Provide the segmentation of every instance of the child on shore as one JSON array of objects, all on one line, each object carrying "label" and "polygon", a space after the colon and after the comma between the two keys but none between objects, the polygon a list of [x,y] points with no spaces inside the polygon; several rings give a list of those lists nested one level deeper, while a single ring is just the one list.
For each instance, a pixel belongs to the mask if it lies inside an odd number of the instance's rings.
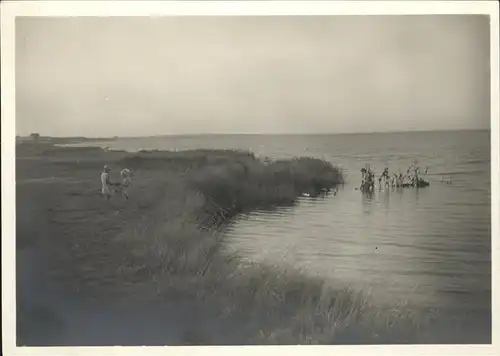
[{"label": "child on shore", "polygon": [[121,191],[126,201],[129,199],[129,190],[131,186],[132,181],[131,180],[132,172],[128,169],[126,168],[121,171],[121,175],[123,180],[120,186]]}]

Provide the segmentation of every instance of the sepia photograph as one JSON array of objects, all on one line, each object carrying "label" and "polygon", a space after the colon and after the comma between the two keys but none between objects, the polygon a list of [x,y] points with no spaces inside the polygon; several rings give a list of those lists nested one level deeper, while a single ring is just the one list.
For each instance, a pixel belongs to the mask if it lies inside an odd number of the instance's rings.
[{"label": "sepia photograph", "polygon": [[14,16],[12,34],[12,131],[16,136],[12,167],[12,235],[1,234],[12,243],[15,347],[321,345],[489,345],[493,343],[492,257],[494,229],[492,214],[492,189],[492,139],[498,146],[498,118],[492,111],[492,66],[491,15],[479,13],[335,14],[241,14],[104,16],[51,14]]}]

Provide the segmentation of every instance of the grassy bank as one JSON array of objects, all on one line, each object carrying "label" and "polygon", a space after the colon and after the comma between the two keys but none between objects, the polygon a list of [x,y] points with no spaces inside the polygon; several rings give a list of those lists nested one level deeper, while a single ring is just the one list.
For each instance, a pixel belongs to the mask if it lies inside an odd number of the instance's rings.
[{"label": "grassy bank", "polygon": [[[401,306],[383,309],[372,307],[364,296],[291,270],[245,262],[238,256],[228,256],[220,251],[224,222],[241,212],[259,208],[271,209],[277,206],[294,203],[300,194],[320,195],[344,181],[341,171],[329,163],[316,159],[302,158],[286,161],[264,162],[247,152],[201,150],[182,152],[144,152],[133,154],[122,152],[105,152],[98,148],[64,148],[41,144],[24,143],[17,146],[16,175],[18,229],[17,238],[18,249],[36,243],[47,258],[50,277],[59,280],[76,295],[102,303],[169,302],[191,300],[209,305],[217,310],[220,318],[252,317],[257,326],[246,343],[344,343],[354,340],[366,342],[412,342],[421,321]],[[104,164],[110,165],[116,180],[121,168],[131,168],[135,174],[131,200],[125,203],[119,196],[106,203],[99,197],[99,174]],[[36,209],[36,226],[27,227],[19,217],[30,213],[30,209]]]}]

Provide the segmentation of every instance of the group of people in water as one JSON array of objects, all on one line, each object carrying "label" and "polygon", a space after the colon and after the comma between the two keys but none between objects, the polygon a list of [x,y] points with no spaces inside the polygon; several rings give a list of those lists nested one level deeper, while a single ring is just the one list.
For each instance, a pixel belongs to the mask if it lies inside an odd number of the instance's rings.
[{"label": "group of people in water", "polygon": [[109,166],[105,165],[102,173],[101,174],[101,178],[102,188],[101,193],[104,198],[108,201],[117,192],[122,194],[125,200],[129,200],[129,190],[131,186],[132,182],[132,173],[129,169],[125,168],[119,173],[122,178],[122,182],[112,182],[110,178],[109,174],[111,170]]},{"label": "group of people in water", "polygon": [[[401,172],[390,174],[388,168],[386,167],[378,179],[380,189],[381,187],[393,187],[397,188],[408,187],[418,187],[430,185],[421,177],[428,173],[426,168],[425,173],[421,174],[420,169],[416,164],[414,164],[408,168],[406,174],[401,173]],[[373,190],[375,187],[375,174],[371,169],[369,165],[367,165],[361,169],[362,179],[360,189],[365,190]]]}]

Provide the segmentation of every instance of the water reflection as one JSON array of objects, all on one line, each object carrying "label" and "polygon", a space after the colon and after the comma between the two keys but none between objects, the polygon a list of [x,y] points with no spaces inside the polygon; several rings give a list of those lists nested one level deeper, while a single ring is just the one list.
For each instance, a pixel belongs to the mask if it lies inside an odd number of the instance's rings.
[{"label": "water reflection", "polygon": [[388,189],[387,189],[383,191],[383,194],[381,194],[381,200],[385,209],[385,212],[388,213],[390,209],[390,194],[388,193],[395,194],[397,193],[393,191],[392,192]]},{"label": "water reflection", "polygon": [[362,190],[361,193],[361,198],[363,207],[363,211],[364,215],[369,215],[371,212],[373,204],[374,195],[374,191],[372,190]]},{"label": "water reflection", "polygon": [[370,203],[373,199],[375,193],[374,190],[361,190],[362,196],[363,198],[363,202],[370,201]]}]

